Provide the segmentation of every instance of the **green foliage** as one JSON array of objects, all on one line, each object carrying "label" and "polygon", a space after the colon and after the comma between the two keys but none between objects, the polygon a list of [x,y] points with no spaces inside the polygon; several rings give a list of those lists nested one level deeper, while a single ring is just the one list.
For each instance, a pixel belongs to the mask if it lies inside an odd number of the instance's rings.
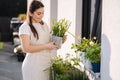
[{"label": "green foliage", "polygon": [[3,43],[1,41],[1,32],[0,34],[0,50],[3,49]]},{"label": "green foliage", "polygon": [[92,40],[87,39],[84,37],[85,38],[81,38],[77,44],[72,44],[72,47],[70,48],[75,49],[75,52],[80,51],[81,51],[85,52],[87,47],[89,46],[89,42]]},{"label": "green foliage", "polygon": [[55,80],[69,80],[69,75],[67,74],[59,74],[61,75],[56,75]]},{"label": "green foliage", "polygon": [[[77,63],[81,62],[77,59],[79,58],[70,58],[70,56],[68,53],[66,57],[64,61],[60,56],[55,57],[51,62],[50,71],[50,73],[54,75],[54,79],[57,80],[89,80],[85,72],[82,71],[76,68],[75,66],[79,66],[79,64]],[[50,80],[53,80],[53,76],[52,76]],[[72,66],[71,62],[75,62],[74,63]]]},{"label": "green foliage", "polygon": [[72,65],[66,60],[65,62],[60,56],[58,56],[56,57],[55,58],[52,62],[51,64],[53,64],[51,66],[54,72],[58,74],[60,74],[64,73],[64,71],[68,70],[73,69]]},{"label": "green foliage", "polygon": [[90,60],[92,63],[96,63],[100,62],[101,54],[100,56],[101,50],[101,48],[99,43],[93,43],[95,44],[88,46],[90,47],[87,47],[85,55],[85,58]]},{"label": "green foliage", "polygon": [[0,42],[0,50],[3,49],[3,44],[4,43]]},{"label": "green foliage", "polygon": [[70,25],[70,22],[68,20],[64,19],[62,19],[55,23],[54,18],[52,21],[52,25],[51,26],[53,35],[56,36],[63,37],[66,32],[68,29]]},{"label": "green foliage", "polygon": [[76,44],[73,43],[71,47],[71,49],[75,49],[75,52],[79,51],[86,52],[86,48],[92,44],[94,44],[96,41],[96,37],[91,38],[90,36],[90,39],[88,39],[84,37],[82,39],[79,35],[78,39],[78,43]]},{"label": "green foliage", "polygon": [[85,57],[84,55],[85,59],[86,59],[90,60],[93,64],[94,63],[100,62],[101,56],[101,46],[99,42],[97,42],[96,37],[91,38],[91,35],[89,39],[86,39],[84,36],[83,38],[79,37],[78,40],[79,42],[76,44],[72,44],[71,49],[74,49],[76,53],[79,51],[85,52]]}]

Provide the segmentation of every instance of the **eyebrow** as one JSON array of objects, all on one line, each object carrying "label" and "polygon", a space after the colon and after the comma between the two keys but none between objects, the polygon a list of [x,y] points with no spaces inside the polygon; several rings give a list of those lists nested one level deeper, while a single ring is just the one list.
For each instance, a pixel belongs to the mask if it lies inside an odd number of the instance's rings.
[{"label": "eyebrow", "polygon": [[44,13],[44,11],[42,12],[35,12],[38,13]]}]

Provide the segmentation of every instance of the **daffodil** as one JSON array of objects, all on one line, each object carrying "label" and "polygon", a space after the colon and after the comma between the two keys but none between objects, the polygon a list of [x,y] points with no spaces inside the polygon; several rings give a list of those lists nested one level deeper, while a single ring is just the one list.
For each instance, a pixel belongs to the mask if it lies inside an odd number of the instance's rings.
[{"label": "daffodil", "polygon": [[95,43],[92,41],[90,41],[89,44],[92,45]]}]

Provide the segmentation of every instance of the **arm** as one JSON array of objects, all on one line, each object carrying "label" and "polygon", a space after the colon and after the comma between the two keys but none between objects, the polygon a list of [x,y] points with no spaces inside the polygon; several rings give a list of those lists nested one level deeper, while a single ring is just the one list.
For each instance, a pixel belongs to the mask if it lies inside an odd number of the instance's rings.
[{"label": "arm", "polygon": [[26,52],[31,53],[39,51],[45,50],[49,49],[48,50],[54,49],[58,49],[59,47],[54,45],[54,42],[51,42],[47,44],[39,45],[33,45],[30,43],[30,39],[29,35],[23,34],[19,36],[21,37],[20,38],[23,51]]}]

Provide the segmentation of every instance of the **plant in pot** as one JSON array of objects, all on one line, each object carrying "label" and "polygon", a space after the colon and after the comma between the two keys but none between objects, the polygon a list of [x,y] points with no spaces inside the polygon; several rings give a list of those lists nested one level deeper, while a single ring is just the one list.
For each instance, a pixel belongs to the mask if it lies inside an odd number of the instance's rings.
[{"label": "plant in pot", "polygon": [[67,31],[70,25],[70,22],[68,20],[64,19],[60,19],[59,21],[55,22],[55,20],[53,18],[51,27],[52,31],[52,41],[55,41],[55,44],[61,46],[62,42],[62,39]]},{"label": "plant in pot", "polygon": [[86,60],[84,56],[85,56],[86,48],[90,45],[89,42],[95,40],[95,38],[91,39],[87,39],[86,37],[81,38],[83,37],[78,36],[77,41],[78,39],[78,43],[74,44],[76,43],[72,43],[71,49],[74,49],[75,53],[79,54],[80,58],[80,59],[82,63],[86,69],[91,69],[91,64],[89,60]]},{"label": "plant in pot", "polygon": [[90,44],[86,49],[85,55],[85,59],[87,59],[91,61],[93,73],[94,71],[95,73],[98,72],[100,72],[100,67],[101,53],[101,49],[100,42],[99,44],[96,40],[96,42],[90,42]]},{"label": "plant in pot", "polygon": [[[79,59],[75,58],[70,58],[70,57],[68,54],[65,59],[63,59],[59,56],[56,57],[51,61],[50,72],[51,75],[50,80],[89,80],[85,72],[80,70],[74,66],[80,65],[78,64],[79,60],[78,62]],[[75,63],[73,64],[72,66],[71,61]]]}]

